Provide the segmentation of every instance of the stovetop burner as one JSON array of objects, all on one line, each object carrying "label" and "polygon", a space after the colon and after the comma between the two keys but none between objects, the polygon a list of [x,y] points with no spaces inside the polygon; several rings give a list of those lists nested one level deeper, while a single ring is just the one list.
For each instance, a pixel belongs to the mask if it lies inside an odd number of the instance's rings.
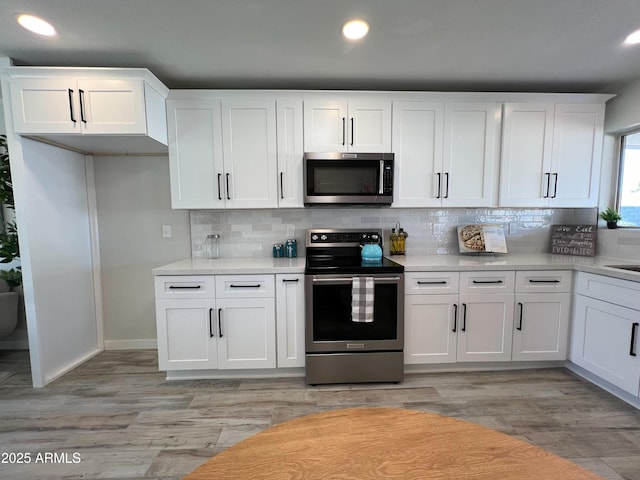
[{"label": "stovetop burner", "polygon": [[305,274],[354,274],[358,275],[396,273],[404,272],[403,266],[383,256],[379,262],[363,262],[360,253],[363,238],[376,234],[382,248],[382,231],[374,229],[314,229],[307,231]]}]

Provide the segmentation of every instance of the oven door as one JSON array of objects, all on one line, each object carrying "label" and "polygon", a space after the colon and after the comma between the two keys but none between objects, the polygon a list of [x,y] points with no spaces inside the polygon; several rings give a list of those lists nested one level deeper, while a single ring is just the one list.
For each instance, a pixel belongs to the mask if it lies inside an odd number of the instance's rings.
[{"label": "oven door", "polygon": [[305,340],[307,353],[319,353],[374,351],[402,351],[404,340],[404,283],[402,274],[370,275],[374,280],[374,322],[353,322],[352,317],[352,283],[353,275],[305,275],[306,301],[306,321]]}]

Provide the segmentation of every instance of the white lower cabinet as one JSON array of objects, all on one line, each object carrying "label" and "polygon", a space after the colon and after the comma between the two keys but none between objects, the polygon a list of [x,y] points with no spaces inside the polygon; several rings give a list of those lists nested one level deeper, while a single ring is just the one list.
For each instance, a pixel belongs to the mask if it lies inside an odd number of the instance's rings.
[{"label": "white lower cabinet", "polygon": [[305,337],[304,333],[305,321],[304,274],[276,274],[276,312],[277,354],[277,367],[305,367]]},{"label": "white lower cabinet", "polygon": [[[414,364],[489,361],[509,361],[511,357],[511,345],[513,318],[513,284],[514,272],[422,272],[405,274],[405,363]],[[483,293],[465,293],[479,291]]]},{"label": "white lower cabinet", "polygon": [[498,293],[496,294],[461,294],[459,300],[461,308],[457,346],[457,359],[462,362],[485,361],[511,361],[512,330],[513,326],[513,307],[514,297],[513,293]]},{"label": "white lower cabinet", "polygon": [[155,281],[159,368],[163,370],[240,369],[267,368],[276,368],[276,337],[274,275],[256,275],[210,276],[156,276]]},{"label": "white lower cabinet", "polygon": [[517,271],[516,276],[516,289],[512,360],[516,361],[537,360],[566,360],[567,356],[571,300],[571,271]]},{"label": "white lower cabinet", "polygon": [[580,272],[578,276],[573,317],[572,343],[570,357],[572,362],[613,385],[637,397],[640,393],[640,357],[638,352],[640,341],[640,283],[633,282]]}]

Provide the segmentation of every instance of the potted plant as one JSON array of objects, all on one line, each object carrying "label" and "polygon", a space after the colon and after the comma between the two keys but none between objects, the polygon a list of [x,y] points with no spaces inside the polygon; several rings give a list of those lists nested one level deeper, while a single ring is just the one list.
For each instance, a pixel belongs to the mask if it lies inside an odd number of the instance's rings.
[{"label": "potted plant", "polygon": [[[5,208],[12,212],[15,208],[7,142],[6,135],[0,135],[0,203]],[[5,222],[3,218],[3,224],[0,233],[0,263],[10,263],[19,258],[18,234],[16,224],[14,220],[10,220]],[[14,288],[20,286],[22,282],[21,267],[17,266],[7,270],[0,270],[0,279],[4,280],[10,287]]]},{"label": "potted plant", "polygon": [[616,211],[609,207],[600,213],[600,217],[607,222],[607,228],[612,229],[617,228],[617,222],[621,220],[622,216]]}]

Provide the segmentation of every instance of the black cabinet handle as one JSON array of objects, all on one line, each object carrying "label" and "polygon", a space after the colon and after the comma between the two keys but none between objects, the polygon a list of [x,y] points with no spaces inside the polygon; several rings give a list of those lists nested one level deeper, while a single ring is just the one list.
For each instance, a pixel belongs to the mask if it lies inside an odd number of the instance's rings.
[{"label": "black cabinet handle", "polygon": [[554,173],[554,192],[551,198],[556,198],[557,194],[558,178],[558,173]]},{"label": "black cabinet handle", "polygon": [[230,288],[258,288],[262,285],[261,284],[257,284],[239,285],[232,284],[231,283]]},{"label": "black cabinet handle", "polygon": [[447,283],[447,281],[417,281],[417,284],[420,285],[446,285]]},{"label": "black cabinet handle", "polygon": [[637,356],[635,348],[636,339],[638,327],[640,323],[636,322],[635,321],[632,325],[631,336],[630,349],[630,353],[629,351],[630,356]]},{"label": "black cabinet handle", "polygon": [[170,289],[194,289],[196,290],[201,288],[201,285],[187,286],[170,285],[169,288]]},{"label": "black cabinet handle", "polygon": [[457,322],[458,308],[457,304],[453,304],[454,310],[454,322],[452,332],[454,332],[454,334],[457,330]]},{"label": "black cabinet handle", "polygon": [[517,330],[522,331],[523,313],[523,303],[519,302],[518,304],[520,312],[519,313],[519,324],[517,328]]},{"label": "black cabinet handle", "polygon": [[222,338],[223,336],[222,330],[221,327],[221,316],[222,308],[219,308],[218,311],[218,325],[219,337]]},{"label": "black cabinet handle", "polygon": [[475,284],[502,284],[503,282],[502,280],[498,280],[484,281],[473,280],[472,282]]},{"label": "black cabinet handle", "polygon": [[441,173],[439,172],[435,175],[437,175],[437,193],[436,198],[441,198]]},{"label": "black cabinet handle", "polygon": [[230,174],[228,172],[226,175],[226,183],[227,199],[229,200],[231,199],[230,194],[229,182],[230,178]]},{"label": "black cabinet handle", "polygon": [[467,309],[467,305],[464,303],[462,304],[463,308],[463,319],[461,331],[466,332],[466,321]]},{"label": "black cabinet handle", "polygon": [[280,172],[280,189],[281,199],[284,199],[283,180],[283,178],[284,172]]},{"label": "black cabinet handle", "polygon": [[215,334],[213,330],[213,327],[212,323],[213,319],[212,320],[213,312],[214,308],[210,308],[209,311],[209,328],[210,338],[212,338],[216,335]]},{"label": "black cabinet handle", "polygon": [[75,92],[71,89],[68,89],[68,97],[70,113],[70,119],[73,123],[77,123],[75,116],[74,108],[73,103],[73,92]]},{"label": "black cabinet handle", "polygon": [[295,278],[297,279],[282,279],[283,283],[295,283],[299,282],[299,279]]},{"label": "black cabinet handle", "polygon": [[86,124],[87,123],[85,111],[84,98],[84,90],[80,89],[79,89],[80,109],[81,121]]},{"label": "black cabinet handle", "polygon": [[344,117],[342,117],[342,131],[343,129],[342,143],[343,147],[346,143],[346,118]]},{"label": "black cabinet handle", "polygon": [[220,181],[221,179],[222,174],[218,172],[217,177],[218,196],[219,201],[220,200],[222,200],[221,187]]},{"label": "black cabinet handle", "polygon": [[351,146],[355,145],[354,144],[354,138],[355,134],[354,125],[354,119],[352,116],[350,120],[351,124]]},{"label": "black cabinet handle", "polygon": [[445,175],[445,191],[444,198],[448,198],[449,194],[449,173],[447,172],[443,175]]},{"label": "black cabinet handle", "polygon": [[555,279],[551,280],[543,280],[529,279],[529,283],[561,283],[560,280]]},{"label": "black cabinet handle", "polygon": [[549,198],[550,190],[550,180],[551,174],[552,173],[548,172],[544,174],[546,177],[546,184],[547,182],[546,188],[546,192],[544,196],[543,194],[543,198]]}]

